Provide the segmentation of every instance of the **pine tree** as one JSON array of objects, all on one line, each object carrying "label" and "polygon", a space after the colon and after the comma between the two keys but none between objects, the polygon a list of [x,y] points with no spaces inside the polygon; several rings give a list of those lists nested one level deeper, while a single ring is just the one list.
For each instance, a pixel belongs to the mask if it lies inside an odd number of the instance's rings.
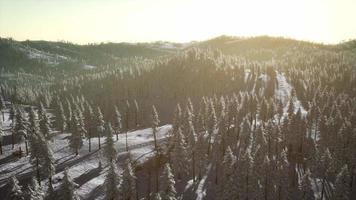
[{"label": "pine tree", "polygon": [[50,184],[52,180],[52,177],[55,173],[55,165],[54,167],[55,160],[53,154],[53,152],[50,146],[48,141],[45,139],[43,135],[39,134],[38,133],[38,137],[40,145],[40,151],[39,149],[40,154],[40,158],[41,172],[47,177],[48,177]]},{"label": "pine tree", "polygon": [[[25,141],[26,149],[26,154],[28,154],[27,139],[27,129],[28,131],[27,123],[28,125],[27,120],[21,108],[18,107],[16,112],[15,121],[15,126],[13,129],[13,136],[11,137],[17,137],[17,139],[21,141],[18,142]],[[20,153],[21,151],[21,147],[19,147],[20,149]]]},{"label": "pine tree", "polygon": [[110,162],[116,162],[117,152],[114,146],[114,142],[112,138],[112,134],[113,130],[112,131],[111,123],[107,121],[105,129],[106,137],[106,146],[104,148],[105,155]]},{"label": "pine tree", "polygon": [[84,117],[86,133],[86,137],[88,140],[88,147],[90,153],[91,151],[91,139],[93,135],[96,131],[96,127],[95,120],[94,112],[91,106],[87,101],[86,103],[86,108],[84,113]]},{"label": "pine tree", "polygon": [[156,192],[158,192],[159,186],[159,177],[158,173],[159,167],[159,156],[160,152],[157,141],[157,135],[156,137],[157,131],[157,129],[160,122],[157,111],[154,105],[152,107],[152,124],[151,122],[152,131],[154,139],[155,155],[155,161],[156,177],[155,181],[156,179],[155,185],[156,183]]},{"label": "pine tree", "polygon": [[48,200],[52,200],[57,198],[57,195],[55,190],[54,189],[52,184],[49,184],[45,195],[45,199]]},{"label": "pine tree", "polygon": [[104,184],[106,193],[106,198],[107,200],[111,200],[118,199],[118,198],[120,194],[119,189],[120,181],[120,177],[117,171],[117,168],[114,162],[110,162],[109,167],[108,173],[106,176]]},{"label": "pine tree", "polygon": [[127,99],[126,103],[125,118],[126,116],[125,121],[125,130],[126,128],[125,137],[126,150],[127,152],[129,151],[128,142],[128,132],[130,128],[129,126],[130,122],[129,124],[130,120],[130,104],[128,100]]},{"label": "pine tree", "polygon": [[50,120],[47,115],[47,113],[41,102],[38,112],[39,124],[40,132],[44,135],[46,139],[49,139],[50,137],[50,128],[51,124]]},{"label": "pine tree", "polygon": [[84,128],[80,126],[79,120],[77,114],[78,113],[74,113],[74,114],[72,118],[72,122],[73,122],[71,126],[73,127],[73,131],[68,139],[69,139],[69,146],[75,153],[75,155],[77,155],[79,154],[79,150],[82,146],[83,145],[83,141],[82,128]]},{"label": "pine tree", "polygon": [[312,187],[310,179],[310,171],[306,171],[302,178],[301,177],[300,189],[302,193],[302,200],[313,200],[315,199],[314,194],[314,190],[313,192]]},{"label": "pine tree", "polygon": [[122,130],[122,122],[121,122],[122,120],[121,115],[116,105],[115,108],[115,116],[114,125],[114,129],[116,136],[116,142],[118,139],[118,135]]},{"label": "pine tree", "polygon": [[31,185],[28,187],[29,197],[30,200],[43,200],[45,195],[43,191],[42,190],[42,189],[34,177],[33,177],[31,181]]},{"label": "pine tree", "polygon": [[80,199],[76,192],[76,188],[79,186],[77,184],[73,182],[72,178],[70,177],[68,173],[68,169],[65,169],[64,171],[64,175],[62,183],[59,190],[61,195],[59,197],[60,200],[80,200]]},{"label": "pine tree", "polygon": [[2,148],[3,144],[3,139],[4,135],[2,121],[0,121],[0,155],[4,154],[3,153],[3,146]]},{"label": "pine tree", "polygon": [[203,174],[205,173],[206,161],[207,156],[206,151],[206,144],[205,140],[204,133],[199,133],[198,136],[196,144],[195,153],[196,166],[198,178],[198,180],[201,180]]},{"label": "pine tree", "polygon": [[157,135],[157,129],[160,122],[159,117],[158,119],[158,114],[156,109],[155,106],[152,106],[152,123],[151,125],[153,133],[154,138],[155,150],[158,151],[158,147],[157,138],[156,133]]},{"label": "pine tree", "polygon": [[169,164],[166,164],[164,167],[163,176],[162,174],[161,181],[161,196],[162,200],[174,200],[178,199],[176,197],[177,193],[175,187],[175,183],[174,176],[171,171]]},{"label": "pine tree", "polygon": [[2,95],[0,95],[0,111],[2,114],[2,121],[5,121],[4,112],[4,110],[6,107],[4,99]]},{"label": "pine tree", "polygon": [[10,191],[6,199],[9,200],[24,200],[25,198],[25,196],[22,191],[21,186],[19,186],[19,184],[18,179],[14,176],[13,175],[10,179],[9,184]]},{"label": "pine tree", "polygon": [[136,196],[137,195],[136,188],[136,178],[132,169],[131,164],[129,159],[127,159],[126,162],[122,175],[122,182],[120,186],[120,197],[119,199],[131,200],[135,200],[137,199]]},{"label": "pine tree", "polygon": [[226,200],[233,199],[236,197],[237,193],[235,189],[235,181],[233,177],[234,171],[234,165],[236,161],[236,157],[231,150],[232,149],[228,146],[224,155],[222,166],[222,175],[220,183],[217,187],[218,187],[217,197],[216,199]]},{"label": "pine tree", "polygon": [[150,199],[153,200],[162,200],[161,195],[158,193],[154,193]]},{"label": "pine tree", "polygon": [[175,137],[174,146],[173,150],[171,154],[173,170],[174,173],[177,178],[180,179],[184,177],[188,174],[188,162],[187,157],[188,159],[188,154],[186,149],[186,145],[184,141],[183,135],[180,128],[178,131]]},{"label": "pine tree", "polygon": [[135,126],[136,129],[139,125],[139,110],[140,112],[138,104],[136,100],[134,100],[134,110],[135,108],[134,112]]},{"label": "pine tree", "polygon": [[210,108],[210,113],[209,115],[207,127],[208,137],[208,153],[206,154],[210,155],[211,147],[212,144],[211,143],[212,137],[217,127],[217,119],[215,111],[215,109],[214,105],[212,101],[210,101],[210,105],[209,110]]},{"label": "pine tree", "polygon": [[30,134],[29,135],[29,145],[31,153],[30,155],[30,159],[31,163],[36,170],[36,174],[38,182],[40,183],[40,159],[42,155],[41,149],[42,151],[41,145],[40,138],[42,134],[39,131],[38,125],[36,125],[36,121],[35,120],[31,120],[30,123],[33,124],[31,128],[32,130]]},{"label": "pine tree", "polygon": [[63,133],[65,131],[66,127],[66,117],[64,111],[63,105],[59,100],[58,103],[58,109],[56,119],[57,128]]},{"label": "pine tree", "polygon": [[16,113],[16,110],[14,104],[11,104],[9,114],[9,118],[13,123],[14,121]]},{"label": "pine tree", "polygon": [[96,114],[97,118],[96,123],[97,131],[98,135],[97,133],[98,139],[99,149],[101,149],[101,140],[100,142],[102,132],[104,131],[104,127],[105,123],[104,120],[100,107],[97,107],[97,112]]},{"label": "pine tree", "polygon": [[350,199],[350,194],[351,190],[350,186],[351,180],[349,171],[347,165],[345,165],[341,170],[336,177],[335,185],[333,195],[333,199],[338,200],[346,200]]}]

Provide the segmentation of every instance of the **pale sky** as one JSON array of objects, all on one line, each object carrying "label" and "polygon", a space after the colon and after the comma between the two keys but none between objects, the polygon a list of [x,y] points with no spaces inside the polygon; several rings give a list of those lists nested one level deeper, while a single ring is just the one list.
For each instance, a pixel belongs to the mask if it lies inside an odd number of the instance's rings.
[{"label": "pale sky", "polygon": [[210,0],[0,0],[0,37],[11,37],[17,40],[48,40],[55,41],[64,40],[76,43],[119,42],[149,42],[161,40],[176,42],[185,42],[209,39],[221,35],[248,36],[268,35],[292,38],[325,43],[337,43],[344,40],[356,39],[356,0]]}]

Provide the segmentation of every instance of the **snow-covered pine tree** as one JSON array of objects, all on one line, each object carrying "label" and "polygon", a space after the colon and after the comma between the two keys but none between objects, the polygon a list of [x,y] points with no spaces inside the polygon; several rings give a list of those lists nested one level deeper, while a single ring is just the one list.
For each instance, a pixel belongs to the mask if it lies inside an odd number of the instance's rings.
[{"label": "snow-covered pine tree", "polygon": [[[28,154],[27,140],[27,136],[28,124],[27,119],[23,111],[20,107],[18,107],[16,112],[15,119],[15,127],[13,128],[13,132],[12,137],[15,137],[20,141],[18,142],[25,141],[26,149],[26,154]],[[21,146],[19,146],[20,150],[21,152]]]},{"label": "snow-covered pine tree", "polygon": [[208,137],[208,149],[207,154],[210,155],[211,147],[212,143],[211,141],[214,133],[217,127],[217,119],[214,105],[212,100],[211,99],[209,105],[210,105],[209,109],[210,111],[208,121],[207,127]]},{"label": "snow-covered pine tree", "polygon": [[240,150],[244,151],[243,152],[251,145],[253,137],[252,139],[252,137],[251,126],[249,122],[248,117],[245,117],[243,120],[243,121],[240,126],[239,140],[240,142]]},{"label": "snow-covered pine tree", "polygon": [[32,200],[43,200],[45,196],[45,195],[42,189],[35,178],[33,176],[31,180],[31,185],[29,185],[28,190],[29,199]]},{"label": "snow-covered pine tree", "polygon": [[84,114],[85,127],[86,131],[86,136],[88,140],[88,147],[90,153],[91,151],[91,139],[93,135],[96,131],[96,126],[94,112],[91,106],[87,101],[86,104],[86,108]]},{"label": "snow-covered pine tree", "polygon": [[314,195],[314,191],[312,189],[312,185],[310,180],[310,176],[311,174],[309,170],[307,170],[303,176],[302,176],[300,184],[301,198],[303,200],[313,200],[315,199]]},{"label": "snow-covered pine tree", "polygon": [[206,156],[207,158],[206,151],[206,142],[205,140],[204,133],[199,133],[197,139],[195,150],[195,160],[197,172],[198,180],[201,180],[202,177],[205,172],[206,162]]},{"label": "snow-covered pine tree", "polygon": [[116,136],[116,142],[118,139],[118,135],[122,130],[122,120],[121,115],[119,111],[117,106],[115,106],[115,112],[114,125],[114,129]]},{"label": "snow-covered pine tree", "polygon": [[174,147],[171,154],[172,166],[174,175],[179,179],[186,177],[186,176],[188,173],[188,166],[189,162],[188,159],[189,155],[188,155],[186,147],[186,143],[184,141],[183,135],[181,129],[178,129],[177,134],[175,137],[174,146]]},{"label": "snow-covered pine tree", "polygon": [[51,124],[51,123],[46,111],[41,102],[40,107],[38,111],[39,125],[39,127],[41,132],[45,137],[46,139],[50,139],[50,134],[51,128],[50,130]]},{"label": "snow-covered pine tree", "polygon": [[83,144],[83,137],[80,125],[78,120],[77,113],[73,113],[75,114],[72,117],[73,131],[68,139],[69,139],[69,146],[75,153],[75,155],[77,155],[79,154],[79,150],[82,146]]},{"label": "snow-covered pine tree", "polygon": [[68,169],[66,168],[64,171],[64,175],[61,186],[60,186],[59,190],[61,195],[57,197],[59,198],[57,199],[64,200],[80,200],[80,199],[76,192],[76,189],[78,186],[72,179],[69,175],[68,173]]},{"label": "snow-covered pine tree", "polygon": [[99,149],[101,149],[101,136],[105,128],[104,127],[105,124],[102,112],[101,111],[100,107],[97,107],[96,117],[97,115],[97,117],[96,121],[97,133]]},{"label": "snow-covered pine tree", "polygon": [[347,165],[346,165],[342,167],[341,171],[337,174],[336,178],[335,185],[333,193],[333,198],[331,199],[340,200],[349,200],[350,198],[350,194],[351,190],[350,186],[351,180],[350,173]]},{"label": "snow-covered pine tree", "polygon": [[131,200],[135,200],[137,199],[136,178],[132,169],[132,167],[129,159],[127,159],[123,170],[122,177],[122,182],[120,186],[120,197],[119,199]]},{"label": "snow-covered pine tree", "polygon": [[179,128],[181,127],[182,121],[182,112],[179,102],[176,106],[175,111],[174,109],[173,119],[172,126],[173,130],[172,131],[174,135],[175,133],[178,129]]},{"label": "snow-covered pine tree", "polygon": [[105,189],[106,195],[106,199],[109,200],[113,200],[118,199],[118,198],[120,194],[119,188],[120,182],[120,177],[118,173],[116,165],[114,162],[110,162],[109,167],[109,169],[104,182]]},{"label": "snow-covered pine tree", "polygon": [[56,124],[58,129],[63,133],[66,128],[66,117],[64,111],[63,104],[58,99],[57,105],[58,103],[58,111],[55,113],[57,113],[56,120]]},{"label": "snow-covered pine tree", "polygon": [[177,193],[175,187],[175,183],[174,176],[171,171],[169,164],[165,164],[163,174],[161,178],[161,196],[162,200],[174,200],[178,199],[176,197]]},{"label": "snow-covered pine tree", "polygon": [[48,142],[40,132],[37,136],[38,136],[40,147],[39,151],[40,155],[40,159],[41,171],[46,177],[48,177],[50,183],[52,181],[52,177],[55,173],[55,161],[51,147]]},{"label": "snow-covered pine tree", "polygon": [[9,200],[25,200],[25,196],[23,192],[22,193],[22,188],[23,187],[19,186],[19,182],[17,178],[14,176],[12,176],[9,181],[9,186],[10,190],[6,198],[4,199]]},{"label": "snow-covered pine tree", "polygon": [[155,106],[153,104],[152,109],[152,120],[151,125],[153,133],[154,139],[154,143],[156,152],[158,153],[159,148],[158,150],[157,136],[156,133],[157,135],[157,129],[160,122],[159,117],[158,119],[158,114]]},{"label": "snow-covered pine tree", "polygon": [[15,119],[16,111],[15,105],[13,104],[11,104],[9,112],[9,118],[12,122],[12,125]]},{"label": "snow-covered pine tree", "polygon": [[2,114],[2,121],[5,121],[4,112],[5,107],[6,109],[5,101],[2,95],[0,95],[0,111]]},{"label": "snow-covered pine tree", "polygon": [[252,199],[254,198],[255,190],[254,186],[257,182],[255,179],[258,177],[254,176],[253,169],[254,164],[250,149],[247,149],[244,154],[241,155],[237,164],[238,168],[237,169],[238,177],[237,179],[239,180],[240,186],[238,186],[239,197],[242,199]]},{"label": "snow-covered pine tree", "polygon": [[3,125],[1,120],[0,123],[0,155],[4,154],[3,153],[3,146],[2,148],[3,144],[3,136],[4,138]]},{"label": "snow-covered pine tree", "polygon": [[113,134],[113,130],[110,122],[107,122],[105,126],[106,144],[106,146],[104,148],[105,155],[108,161],[110,162],[114,162],[116,161],[117,153],[116,148],[115,150],[114,142],[112,138]]},{"label": "snow-covered pine tree", "polygon": [[156,177],[155,178],[156,192],[158,192],[159,188],[159,171],[158,173],[159,167],[159,158],[160,150],[158,146],[157,137],[157,132],[158,126],[160,122],[157,111],[154,105],[152,107],[151,122],[151,126],[154,139],[155,161],[155,173]]},{"label": "snow-covered pine tree", "polygon": [[162,200],[160,193],[156,193],[152,194],[153,195],[149,198],[152,200]]},{"label": "snow-covered pine tree", "polygon": [[217,187],[216,199],[226,200],[235,199],[237,196],[237,194],[235,182],[233,175],[235,171],[234,170],[234,164],[236,161],[236,157],[231,150],[230,146],[228,146],[224,155],[222,166],[222,169],[221,180]]},{"label": "snow-covered pine tree", "polygon": [[130,117],[131,119],[130,112],[131,112],[130,105],[129,101],[127,99],[126,103],[125,114],[125,141],[126,151],[129,152],[128,141],[128,132],[130,128],[129,126],[130,124]]},{"label": "snow-covered pine tree", "polygon": [[138,104],[135,98],[134,103],[134,115],[135,127],[136,129],[139,125],[139,112],[140,112]]},{"label": "snow-covered pine tree", "polygon": [[276,193],[277,199],[281,200],[283,199],[287,199],[288,195],[289,197],[288,191],[289,179],[289,163],[287,158],[287,154],[286,150],[283,149],[279,156],[277,156],[277,170],[275,174],[276,174],[276,185],[277,189]]}]

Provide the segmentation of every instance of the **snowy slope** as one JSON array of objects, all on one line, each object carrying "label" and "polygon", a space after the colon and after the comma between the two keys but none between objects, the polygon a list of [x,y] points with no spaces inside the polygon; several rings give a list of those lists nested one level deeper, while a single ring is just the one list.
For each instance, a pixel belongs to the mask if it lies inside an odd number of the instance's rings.
[{"label": "snowy slope", "polygon": [[[92,138],[92,152],[88,152],[88,141],[84,140],[84,145],[80,150],[79,155],[75,156],[68,146],[68,140],[65,138],[71,134],[67,133],[61,133],[53,131],[53,139],[50,143],[54,153],[56,168],[56,172],[53,177],[54,187],[58,187],[63,176],[63,172],[66,167],[69,169],[69,174],[79,186],[77,190],[78,194],[85,199],[92,198],[93,193],[97,193],[97,189],[101,187],[106,175],[106,161],[102,154],[102,150],[98,150],[98,138]],[[20,181],[24,181],[27,182],[30,177],[34,175],[29,156],[25,156],[19,159],[12,158],[11,153],[18,149],[19,145],[24,151],[25,147],[24,144],[16,145],[14,150],[11,149],[11,144],[8,144],[3,147],[4,154],[0,156],[0,191],[5,188],[9,177],[16,175]],[[128,132],[128,142],[132,160],[137,164],[143,163],[148,159],[153,156],[153,137],[151,128],[150,128]],[[125,144],[125,134],[119,134],[119,140],[116,142],[116,136],[113,137],[118,154],[118,161],[119,167],[127,158],[127,154]],[[158,139],[162,144],[171,128],[171,125],[166,125],[159,127],[157,135]],[[10,120],[8,120],[8,113],[6,115],[4,126],[7,133],[10,125]],[[105,138],[101,137],[102,147],[105,145]],[[41,180],[46,185],[47,180]],[[99,168],[99,162],[103,163]]]},{"label": "snowy slope", "polygon": [[[288,104],[291,98],[291,93],[293,89],[293,87],[288,83],[284,74],[277,72],[278,89],[275,92],[276,98],[282,101],[284,108],[284,116],[287,116]],[[299,109],[301,109],[302,116],[306,116],[307,112],[304,108],[299,100],[295,97],[294,99],[293,97],[293,102],[295,110],[294,109],[295,114],[298,110]]]}]

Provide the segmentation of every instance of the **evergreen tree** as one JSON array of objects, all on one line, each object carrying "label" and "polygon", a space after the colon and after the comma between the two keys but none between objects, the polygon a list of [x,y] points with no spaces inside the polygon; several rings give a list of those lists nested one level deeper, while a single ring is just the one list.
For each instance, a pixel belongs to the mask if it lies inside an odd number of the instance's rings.
[{"label": "evergreen tree", "polygon": [[228,146],[225,153],[222,165],[222,175],[220,183],[217,187],[218,187],[217,198],[215,199],[228,200],[233,199],[235,198],[237,194],[235,185],[235,181],[233,177],[234,171],[234,165],[236,161],[236,157],[231,150],[232,149]]},{"label": "evergreen tree", "polygon": [[169,164],[166,164],[164,167],[163,176],[162,174],[161,181],[161,196],[162,200],[174,200],[178,199],[176,197],[177,193],[175,187],[175,183],[174,176],[171,171]]},{"label": "evergreen tree", "polygon": [[10,191],[9,192],[6,199],[9,200],[25,200],[25,195],[23,194],[21,186],[19,186],[19,183],[16,177],[14,176],[13,175],[10,179],[9,184]]},{"label": "evergreen tree", "polygon": [[159,186],[159,176],[158,172],[159,168],[159,156],[160,152],[158,145],[157,138],[156,133],[157,135],[157,129],[160,122],[157,111],[154,105],[152,107],[152,120],[151,124],[153,136],[154,138],[155,162],[155,171],[156,177],[155,182],[156,188],[156,192],[158,192]]},{"label": "evergreen tree", "polygon": [[186,145],[184,141],[183,135],[180,128],[178,131],[175,137],[174,146],[171,157],[172,159],[173,172],[178,179],[180,179],[184,177],[188,174],[188,162],[187,157],[188,159],[188,154],[186,149]]},{"label": "evergreen tree", "polygon": [[43,191],[42,190],[42,189],[34,177],[33,177],[31,181],[31,185],[28,187],[29,197],[30,200],[43,200],[45,195]]},{"label": "evergreen tree", "polygon": [[16,110],[14,104],[11,104],[9,114],[9,118],[13,123],[14,121],[16,113]]},{"label": "evergreen tree", "polygon": [[135,108],[134,112],[135,126],[136,129],[139,125],[139,110],[140,112],[138,104],[136,100],[134,100],[134,110]]},{"label": "evergreen tree", "polygon": [[112,134],[113,130],[112,131],[111,123],[107,121],[105,129],[106,135],[106,146],[104,148],[105,155],[110,162],[116,162],[117,152],[114,146],[114,142],[112,138]]},{"label": "evergreen tree", "polygon": [[106,193],[106,198],[107,200],[111,200],[118,199],[119,195],[120,195],[119,190],[120,181],[120,177],[117,171],[117,168],[114,162],[110,162],[109,167],[108,173],[106,176],[104,184]]},{"label": "evergreen tree", "polygon": [[2,121],[5,121],[4,112],[4,110],[6,107],[4,99],[2,95],[0,95],[0,111],[2,114]]},{"label": "evergreen tree", "polygon": [[115,107],[115,116],[114,125],[114,129],[116,136],[116,140],[118,140],[118,134],[121,132],[122,128],[122,122],[121,115],[116,105]]},{"label": "evergreen tree", "polygon": [[0,155],[4,154],[3,153],[3,146],[2,148],[3,144],[3,139],[4,135],[2,122],[0,120]]},{"label": "evergreen tree", "polygon": [[138,199],[136,197],[137,194],[136,189],[136,178],[132,169],[131,164],[129,159],[127,159],[126,162],[122,175],[122,182],[120,188],[120,198],[118,199],[130,200],[134,200]]},{"label": "evergreen tree", "polygon": [[58,103],[58,109],[56,119],[57,128],[63,133],[65,131],[66,127],[66,117],[64,111],[63,105],[59,100]]},{"label": "evergreen tree", "polygon": [[[28,123],[26,118],[21,108],[18,107],[16,112],[15,121],[15,125],[13,129],[13,133],[12,135],[13,139],[15,137],[19,140],[21,140],[18,142],[25,141],[26,149],[26,154],[28,154],[27,141],[27,134],[28,126],[27,128]],[[21,151],[21,147],[19,147],[20,153]]]},{"label": "evergreen tree", "polygon": [[93,133],[95,133],[97,129],[96,126],[94,112],[90,104],[87,101],[86,106],[87,106],[84,113],[85,126],[86,132],[86,136],[88,140],[89,150],[90,153],[91,151],[91,139],[93,135]]},{"label": "evergreen tree", "polygon": [[302,200],[313,200],[315,199],[314,194],[314,190],[313,192],[312,187],[310,179],[310,171],[306,171],[306,172],[301,179],[300,188],[300,189],[302,193]]},{"label": "evergreen tree", "polygon": [[82,146],[83,145],[83,141],[82,128],[79,122],[79,120],[77,114],[78,113],[75,113],[72,118],[73,122],[73,131],[68,139],[69,139],[69,146],[75,153],[75,155],[77,155],[79,154],[79,150]]},{"label": "evergreen tree", "polygon": [[97,107],[97,114],[96,112],[97,119],[96,121],[97,133],[99,148],[100,150],[101,148],[101,140],[100,142],[102,132],[104,131],[104,127],[105,123],[104,120],[100,107]]},{"label": "evergreen tree", "polygon": [[47,139],[51,138],[50,137],[50,129],[51,123],[46,111],[41,102],[40,107],[38,113],[39,123],[39,127],[41,132],[45,137]]},{"label": "evergreen tree", "polygon": [[350,186],[351,180],[349,171],[347,165],[345,165],[341,170],[336,177],[335,185],[333,195],[333,199],[338,200],[346,200],[350,199],[350,194],[351,190]]},{"label": "evergreen tree", "polygon": [[62,182],[62,183],[59,190],[61,195],[58,198],[61,200],[80,200],[80,199],[76,192],[76,188],[79,186],[77,184],[73,182],[72,178],[70,177],[68,173],[68,169],[65,169],[64,172],[64,176]]}]

